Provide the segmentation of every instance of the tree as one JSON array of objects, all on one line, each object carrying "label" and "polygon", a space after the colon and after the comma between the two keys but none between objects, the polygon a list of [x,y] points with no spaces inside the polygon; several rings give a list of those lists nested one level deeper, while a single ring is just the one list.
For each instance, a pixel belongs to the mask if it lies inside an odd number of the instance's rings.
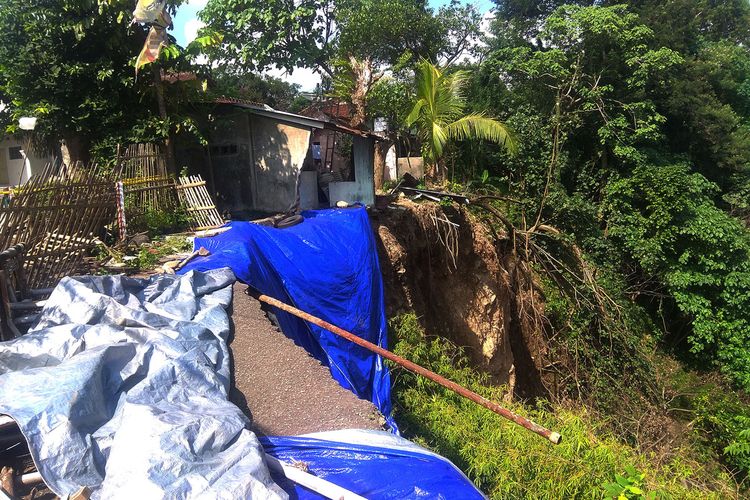
[{"label": "tree", "polygon": [[130,0],[99,1],[95,0],[64,0],[53,2],[41,0],[5,0],[0,13],[0,92],[10,97],[8,131],[13,133],[19,116],[38,116],[37,133],[54,140],[64,139],[73,160],[87,160],[90,145],[114,131],[132,127],[133,123],[147,116],[155,106],[149,91],[149,79],[134,79],[132,61],[139,52],[147,34],[143,27],[129,25],[134,3]]},{"label": "tree", "polygon": [[308,0],[297,2],[286,0],[211,0],[200,15],[210,28],[225,34],[224,43],[213,52],[213,58],[219,62],[230,63],[234,71],[260,71],[272,66],[289,70],[299,67],[312,68],[334,81],[336,96],[350,101],[354,109],[351,125],[359,128],[368,118],[367,106],[369,93],[389,68],[405,60],[413,62],[422,57],[435,61],[439,56],[450,62],[460,57],[478,35],[480,17],[475,8],[461,6],[455,1],[440,10],[437,17],[424,0]]},{"label": "tree", "polygon": [[481,113],[466,113],[466,102],[464,94],[464,88],[467,82],[468,74],[463,71],[445,73],[428,61],[423,60],[417,65],[416,76],[416,99],[410,112],[405,121],[407,127],[416,126],[422,145],[423,157],[433,175],[440,174],[439,163],[447,143],[452,140],[483,139],[499,144],[509,151],[514,152],[517,146],[512,133],[504,124]]},{"label": "tree", "polygon": [[249,72],[260,72],[271,67],[292,71],[296,67],[315,68],[330,76],[332,72],[330,61],[338,31],[335,24],[334,0],[210,0],[199,15],[208,27],[224,35],[223,43],[208,54],[211,58],[226,67],[226,71],[233,71],[242,74]]}]

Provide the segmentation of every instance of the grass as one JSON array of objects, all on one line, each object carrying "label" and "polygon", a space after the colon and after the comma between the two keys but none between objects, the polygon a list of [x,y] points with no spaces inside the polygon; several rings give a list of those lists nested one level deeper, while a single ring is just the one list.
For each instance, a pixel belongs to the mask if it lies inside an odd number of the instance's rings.
[{"label": "grass", "polygon": [[[183,235],[166,235],[168,236],[158,237],[152,241],[141,246],[136,250],[130,250],[129,253],[135,253],[135,258],[126,262],[130,267],[142,271],[148,271],[154,269],[161,259],[170,255],[183,253],[192,251],[192,243]],[[122,249],[117,249],[111,248],[107,250],[100,246],[95,250],[95,254],[102,264],[113,259],[119,262],[124,262],[125,254]]]},{"label": "grass", "polygon": [[[641,454],[608,432],[606,422],[582,407],[554,408],[541,406],[531,407],[516,403],[505,404],[509,409],[562,434],[563,442],[556,446],[542,438],[431,382],[404,371],[397,371],[394,378],[394,414],[405,436],[449,458],[460,468],[491,498],[530,498],[549,499],[572,498],[608,498],[613,490],[621,491],[622,498],[725,498],[737,495],[727,474],[711,476],[701,464],[677,454],[665,464],[657,465],[651,456]],[[407,313],[392,320],[390,329],[396,336],[395,352],[465,386],[494,401],[501,402],[505,394],[504,388],[490,385],[485,375],[472,368],[462,349],[442,338],[426,338],[415,315]]]}]

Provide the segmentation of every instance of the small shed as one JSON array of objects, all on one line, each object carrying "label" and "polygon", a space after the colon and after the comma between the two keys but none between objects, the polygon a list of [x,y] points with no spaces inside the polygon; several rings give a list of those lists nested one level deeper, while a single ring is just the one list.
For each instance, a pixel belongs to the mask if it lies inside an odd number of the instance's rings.
[{"label": "small shed", "polygon": [[[330,121],[276,110],[267,106],[231,99],[219,99],[211,104],[208,115],[209,143],[205,148],[191,147],[179,148],[177,152],[178,167],[186,166],[204,175],[222,210],[234,214],[245,212],[283,212],[298,205],[303,209],[331,206],[340,201],[374,204],[374,143],[380,137],[371,133],[343,126]],[[313,139],[315,131],[328,131],[348,137],[343,143],[346,150],[338,153],[349,160],[347,167],[335,169],[321,160],[326,153]]]}]

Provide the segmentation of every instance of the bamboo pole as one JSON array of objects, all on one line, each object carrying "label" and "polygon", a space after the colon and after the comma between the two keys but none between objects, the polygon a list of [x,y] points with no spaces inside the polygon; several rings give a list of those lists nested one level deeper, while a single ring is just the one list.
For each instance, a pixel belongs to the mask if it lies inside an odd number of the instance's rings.
[{"label": "bamboo pole", "polygon": [[313,491],[328,499],[335,500],[365,500],[365,498],[331,482],[306,472],[293,466],[285,464],[274,457],[266,453],[265,458],[267,466],[271,470],[284,475],[287,479]]},{"label": "bamboo pole", "polygon": [[561,435],[543,427],[526,418],[516,414],[507,409],[456,383],[434,372],[401,357],[384,348],[378,346],[330,323],[269,296],[260,293],[249,287],[247,293],[258,300],[275,307],[327,330],[400,365],[410,371],[429,379],[519,425],[547,439],[555,444],[559,444],[562,439]]}]

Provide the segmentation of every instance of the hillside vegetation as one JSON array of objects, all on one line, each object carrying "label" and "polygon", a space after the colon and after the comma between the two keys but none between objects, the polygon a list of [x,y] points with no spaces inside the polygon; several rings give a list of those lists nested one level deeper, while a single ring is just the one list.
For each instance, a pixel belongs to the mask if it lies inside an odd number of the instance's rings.
[{"label": "hillside vegetation", "polygon": [[[380,189],[387,148],[396,144],[400,156],[424,156],[431,187],[467,193],[474,203],[460,209],[445,201],[423,210],[434,230],[389,231],[397,250],[411,248],[409,238],[432,238],[421,250],[427,257],[407,259],[410,281],[425,285],[420,314],[462,299],[483,301],[493,317],[483,325],[482,309],[454,308],[450,320],[460,325],[462,311],[471,316],[454,338],[461,348],[433,338],[436,320],[408,314],[394,319],[398,351],[497,399],[510,398],[515,408],[562,432],[566,440],[557,449],[407,375],[396,380],[397,415],[407,433],[450,457],[493,497],[642,497],[651,493],[680,498],[747,496],[750,467],[750,17],[748,0],[640,0],[630,1],[496,0],[490,13],[458,0],[433,8],[424,0],[209,0],[199,16],[205,25],[196,41],[183,48],[173,44],[135,79],[133,63],[147,35],[146,26],[130,24],[133,0],[5,0],[0,17],[0,123],[15,134],[19,117],[36,116],[35,147],[54,150],[64,139],[72,159],[111,159],[119,142],[171,141],[178,135],[207,144],[194,116],[200,104],[225,94],[296,110],[307,102],[298,88],[263,76],[271,69],[307,68],[322,76],[316,90],[320,98],[350,105],[349,125],[368,129],[380,118],[389,124],[376,148],[375,184]],[[430,296],[435,240],[450,254],[439,263],[453,288]],[[462,234],[450,218],[482,226],[484,248],[455,248]],[[196,80],[154,86],[160,69],[169,74],[195,74]],[[508,326],[506,344],[493,345],[494,324]],[[476,360],[476,347],[499,354],[485,366]],[[473,290],[459,280],[469,275],[484,288]],[[489,270],[508,282],[488,284]],[[169,0],[167,9],[174,14],[183,0]],[[463,250],[473,261],[456,262]]]}]

